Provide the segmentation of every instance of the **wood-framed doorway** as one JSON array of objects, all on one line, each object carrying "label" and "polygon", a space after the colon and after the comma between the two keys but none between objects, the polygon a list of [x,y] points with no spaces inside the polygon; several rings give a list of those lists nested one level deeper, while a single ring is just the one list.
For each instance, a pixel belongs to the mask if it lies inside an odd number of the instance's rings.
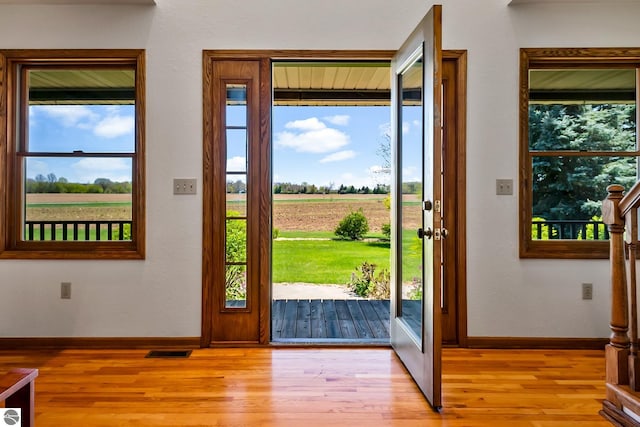
[{"label": "wood-framed doorway", "polygon": [[[377,60],[390,61],[395,51],[276,51],[213,50],[203,52],[203,207],[202,312],[201,347],[240,345],[267,345],[271,343],[271,170],[271,62],[277,60]],[[244,309],[234,311],[225,307],[223,285],[225,275],[224,212],[225,200],[220,181],[225,153],[220,147],[224,137],[223,109],[220,105],[221,81],[246,83],[253,88],[253,101],[248,103],[256,121],[253,130],[248,129],[258,141],[253,156],[257,159],[247,167],[258,183],[252,194],[247,196],[253,207],[246,217],[253,225],[248,246],[253,253],[249,275],[254,281],[250,299]],[[466,274],[466,50],[444,50],[443,55],[443,83],[449,96],[444,100],[443,149],[447,172],[443,178],[447,191],[451,191],[451,204],[443,206],[446,212],[452,212],[449,228],[453,231],[450,238],[445,241],[446,263],[443,271],[444,295],[449,295],[449,301],[444,303],[445,315],[451,312],[451,319],[447,322],[443,316],[444,345],[467,346]],[[241,78],[223,74],[232,69],[252,68],[254,73]]]}]

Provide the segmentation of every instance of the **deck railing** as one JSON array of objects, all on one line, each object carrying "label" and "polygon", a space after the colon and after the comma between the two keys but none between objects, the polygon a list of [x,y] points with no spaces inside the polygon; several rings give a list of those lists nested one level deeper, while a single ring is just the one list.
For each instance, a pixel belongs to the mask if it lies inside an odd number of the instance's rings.
[{"label": "deck railing", "polygon": [[[640,205],[640,181],[624,196],[623,187],[619,185],[608,186],[608,197],[602,202],[603,221],[607,224],[610,235],[611,309],[610,329],[611,329],[610,341],[605,350],[606,364],[606,399],[603,403],[603,416],[618,425],[638,425],[637,421],[640,414],[640,362],[638,356],[638,323],[637,314],[636,263],[638,243],[638,209]],[[631,418],[630,413],[634,414]]]},{"label": "deck railing", "polygon": [[536,240],[549,239],[570,239],[593,240],[609,240],[609,232],[605,223],[601,221],[585,220],[542,220],[538,221],[534,220],[532,223],[532,238]]},{"label": "deck railing", "polygon": [[24,239],[28,241],[53,241],[57,240],[68,241],[94,241],[109,240],[117,241],[130,240],[131,220],[107,220],[71,221],[48,221],[25,221]]}]

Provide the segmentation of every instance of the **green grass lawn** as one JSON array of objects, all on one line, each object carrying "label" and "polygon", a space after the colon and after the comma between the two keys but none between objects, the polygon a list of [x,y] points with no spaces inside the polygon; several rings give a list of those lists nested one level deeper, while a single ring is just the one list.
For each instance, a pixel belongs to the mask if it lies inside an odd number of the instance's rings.
[{"label": "green grass lawn", "polygon": [[[377,265],[376,271],[390,268],[390,243],[384,240],[374,241],[321,240],[274,240],[273,245],[273,283],[288,282],[347,284],[352,274],[364,261]],[[420,273],[421,255],[419,249],[416,233],[412,230],[404,232],[403,239],[403,245],[407,248],[404,253],[415,253],[411,256],[406,256],[403,260],[403,272],[405,277],[412,277]],[[329,238],[334,235],[329,233],[309,232],[311,233],[298,232],[296,233],[286,233],[280,237],[313,238]]]},{"label": "green grass lawn", "polygon": [[273,283],[286,282],[323,283],[346,284],[357,267],[366,261],[377,265],[379,269],[389,269],[389,242],[375,242],[336,240],[275,240],[273,244]]}]

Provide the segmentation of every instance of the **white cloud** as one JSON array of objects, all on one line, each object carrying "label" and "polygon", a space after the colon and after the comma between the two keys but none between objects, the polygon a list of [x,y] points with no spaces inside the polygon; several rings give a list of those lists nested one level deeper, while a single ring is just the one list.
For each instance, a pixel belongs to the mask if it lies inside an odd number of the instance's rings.
[{"label": "white cloud", "polygon": [[45,105],[43,106],[33,107],[34,111],[41,111],[51,117],[60,121],[65,127],[71,127],[86,124],[86,122],[92,122],[98,119],[99,115],[86,106],[80,105]]},{"label": "white cloud", "polygon": [[85,158],[76,162],[71,165],[77,179],[72,181],[81,182],[93,182],[98,178],[106,178],[116,182],[131,181],[131,165],[125,159],[115,158]]},{"label": "white cloud", "polygon": [[339,151],[331,154],[327,156],[320,160],[320,163],[324,163],[342,161],[350,159],[355,157],[356,156],[356,152],[352,150],[342,150],[344,151]]},{"label": "white cloud", "polygon": [[403,135],[406,134],[408,134],[410,131],[410,123],[406,122],[403,122],[402,125],[402,131]]},{"label": "white cloud", "polygon": [[246,170],[247,169],[246,162],[246,158],[241,156],[234,156],[236,157],[229,158],[227,161],[227,169],[228,171],[237,172],[241,172]]},{"label": "white cloud", "polygon": [[315,117],[302,120],[297,120],[290,122],[286,123],[285,128],[290,129],[296,129],[304,131],[318,130],[325,129],[326,125],[317,118]]},{"label": "white cloud", "polygon": [[327,153],[335,151],[349,144],[349,136],[344,132],[328,127],[315,117],[310,119],[292,121],[286,124],[285,128],[294,130],[280,132],[275,135],[275,143],[277,147],[282,147],[291,148],[298,152],[317,153]]},{"label": "white cloud", "polygon": [[107,138],[114,138],[132,133],[134,131],[135,121],[133,116],[112,115],[104,118],[95,125],[93,132],[96,136]]},{"label": "white cloud", "polygon": [[327,116],[323,118],[326,121],[334,125],[340,126],[344,126],[348,125],[350,119],[350,115],[336,115],[332,116]]}]

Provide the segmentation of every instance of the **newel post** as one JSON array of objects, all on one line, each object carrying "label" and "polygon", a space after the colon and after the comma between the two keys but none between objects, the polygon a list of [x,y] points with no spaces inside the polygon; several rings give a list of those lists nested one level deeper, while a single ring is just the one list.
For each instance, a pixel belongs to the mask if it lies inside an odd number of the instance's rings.
[{"label": "newel post", "polygon": [[625,268],[625,256],[623,235],[625,228],[625,223],[620,214],[619,205],[623,195],[624,188],[619,185],[611,185],[607,187],[608,195],[602,204],[603,222],[607,225],[610,236],[610,257],[612,294],[610,327],[611,331],[610,342],[606,347],[606,382],[612,384],[628,384],[628,359],[630,343],[628,332],[629,327],[627,286]]}]

